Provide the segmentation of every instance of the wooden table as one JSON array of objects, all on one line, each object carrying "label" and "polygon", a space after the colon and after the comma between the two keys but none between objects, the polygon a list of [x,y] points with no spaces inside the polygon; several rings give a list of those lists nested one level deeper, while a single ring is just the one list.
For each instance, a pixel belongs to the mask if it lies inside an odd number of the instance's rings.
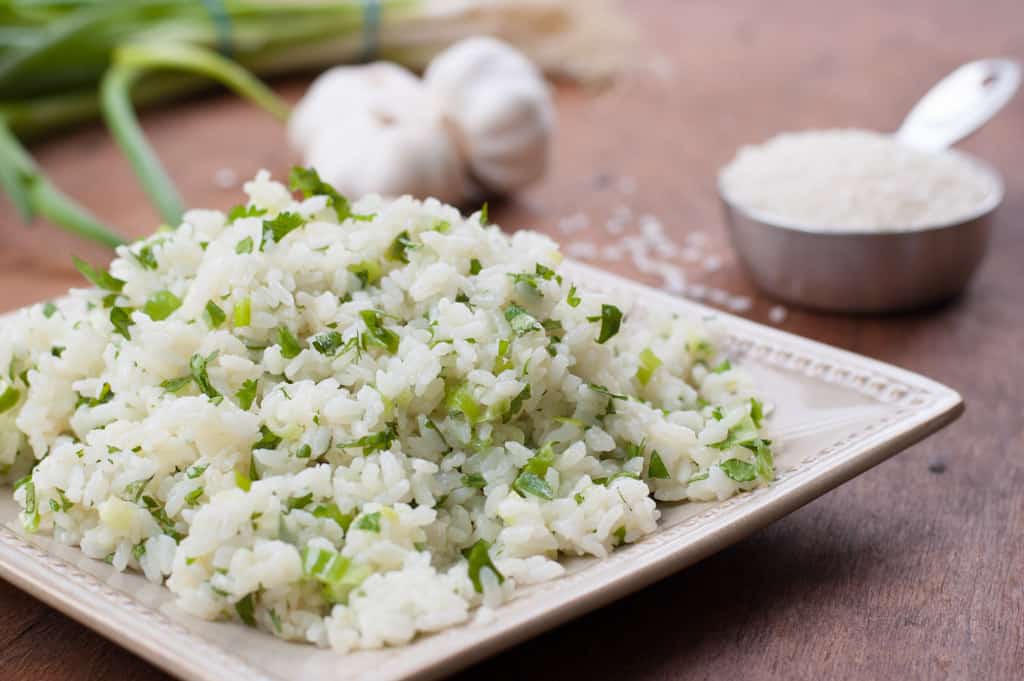
[{"label": "wooden table", "polygon": [[[634,595],[468,670],[460,679],[687,679],[709,678],[1020,679],[1024,673],[1024,303],[1024,169],[1024,94],[1017,100],[964,148],[992,162],[1004,172],[1008,191],[987,260],[968,294],[936,310],[884,318],[849,318],[790,311],[783,328],[930,375],[964,393],[967,414],[948,429],[733,547]],[[1024,5],[1017,0],[983,3],[870,0],[844,3],[663,1],[630,3],[649,44],[629,76],[600,94],[563,88],[557,93],[561,122],[555,166],[545,183],[491,212],[502,225],[535,227],[558,236],[557,219],[583,210],[595,227],[574,237],[607,243],[601,224],[620,205],[659,217],[676,240],[701,230],[725,264],[717,273],[689,267],[691,279],[754,297],[750,318],[765,322],[774,303],[756,295],[736,265],[725,242],[714,190],[714,174],[738,146],[789,128],[852,126],[892,129],[926,88],[961,62],[983,56],[1024,56]],[[216,171],[226,168],[245,178],[262,166],[282,174],[290,163],[281,128],[265,115],[228,96],[215,96],[145,116],[146,127],[190,205],[227,208],[238,200],[238,189],[217,187]],[[22,681],[165,678],[161,672],[7,584],[0,583],[0,678]],[[125,165],[101,129],[87,129],[35,149],[59,185],[127,233],[143,235],[158,223]],[[68,263],[72,252],[99,260],[104,254],[42,224],[26,231],[5,202],[0,205],[0,307],[7,309],[54,295],[80,280]],[[284,83],[281,91],[297,97],[303,83]],[[636,277],[626,261],[604,266]],[[623,192],[624,176],[636,182],[633,194]]]}]

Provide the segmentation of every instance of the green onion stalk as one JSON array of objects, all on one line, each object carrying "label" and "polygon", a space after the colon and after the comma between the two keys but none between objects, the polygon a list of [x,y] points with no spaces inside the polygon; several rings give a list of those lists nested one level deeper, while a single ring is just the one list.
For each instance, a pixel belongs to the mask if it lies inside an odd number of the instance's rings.
[{"label": "green onion stalk", "polygon": [[165,223],[178,224],[184,208],[179,194],[140,130],[134,107],[153,105],[218,84],[252,101],[280,120],[287,119],[289,108],[256,78],[372,59],[385,59],[421,69],[437,51],[468,35],[491,34],[516,45],[548,72],[586,81],[604,80],[621,64],[632,33],[617,12],[614,0],[106,0],[0,0],[0,183],[25,221],[39,216],[84,237],[113,247],[123,240],[48,181],[22,145],[101,115]]}]

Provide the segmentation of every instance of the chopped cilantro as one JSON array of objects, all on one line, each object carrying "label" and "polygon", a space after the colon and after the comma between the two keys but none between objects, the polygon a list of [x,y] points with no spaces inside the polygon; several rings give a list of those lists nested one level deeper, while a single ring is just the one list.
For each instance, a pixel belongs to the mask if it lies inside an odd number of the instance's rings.
[{"label": "chopped cilantro", "polygon": [[316,170],[311,168],[293,167],[289,176],[290,186],[293,191],[299,191],[307,198],[318,195],[326,196],[328,200],[328,206],[333,208],[340,223],[349,218],[356,220],[365,221],[371,220],[375,216],[356,214],[352,213],[350,204],[347,198],[342,195],[331,185],[321,180]]},{"label": "chopped cilantro", "polygon": [[235,396],[239,403],[240,408],[244,410],[250,409],[255,399],[258,387],[258,383],[256,379],[248,379],[243,382],[241,387],[236,391]]},{"label": "chopped cilantro", "polygon": [[252,253],[254,245],[253,240],[251,236],[247,236],[236,243],[235,250],[235,254],[247,254]]},{"label": "chopped cilantro", "polygon": [[521,336],[530,332],[543,330],[535,318],[528,313],[521,307],[515,304],[510,304],[504,311],[505,318],[515,334]]},{"label": "chopped cilantro", "polygon": [[52,301],[48,301],[43,304],[42,311],[43,316],[48,319],[52,317],[54,313],[56,313],[58,309],[56,305]]},{"label": "chopped cilantro", "polygon": [[727,359],[726,359],[713,369],[713,373],[724,373],[728,371],[732,368],[731,362]]},{"label": "chopped cilantro", "polygon": [[659,479],[670,479],[670,474],[665,464],[660,455],[657,451],[653,451],[649,463],[648,474],[650,478]]},{"label": "chopped cilantro", "polygon": [[190,375],[163,380],[160,384],[161,387],[168,392],[172,393],[176,393],[183,389],[186,386],[192,383],[193,379],[194,378]]},{"label": "chopped cilantro", "polygon": [[499,584],[503,583],[505,578],[494,564],[489,554],[490,545],[486,540],[480,539],[466,552],[468,567],[467,573],[477,593],[483,593],[483,585],[480,579],[480,572],[484,569],[490,570],[496,578]]},{"label": "chopped cilantro", "polygon": [[547,500],[551,500],[555,497],[551,488],[545,480],[537,475],[524,469],[517,477],[513,483],[512,488],[524,496],[529,495],[535,496]]},{"label": "chopped cilantro", "polygon": [[206,304],[204,310],[204,318],[209,326],[215,329],[220,327],[226,321],[226,314],[223,309],[216,304],[213,300],[209,300]]},{"label": "chopped cilantro", "polygon": [[233,311],[233,322],[235,327],[244,327],[249,326],[251,319],[251,299],[248,296],[236,304]]},{"label": "chopped cilantro", "polygon": [[588,321],[592,322],[601,321],[600,331],[596,342],[602,344],[606,342],[617,334],[619,330],[623,316],[621,311],[618,307],[608,304],[602,304],[600,315],[587,317]]},{"label": "chopped cilantro", "polygon": [[129,328],[133,323],[131,318],[132,308],[113,306],[110,311],[109,319],[114,328],[114,331],[130,341],[131,338]]},{"label": "chopped cilantro", "polygon": [[190,479],[194,479],[199,477],[206,471],[210,464],[205,464],[199,465],[197,464],[186,469],[186,476]]},{"label": "chopped cilantro", "polygon": [[283,325],[278,328],[278,344],[281,349],[281,355],[286,359],[292,359],[299,355],[301,351],[301,346],[298,340],[287,326]]},{"label": "chopped cilantro", "polygon": [[125,281],[112,276],[109,272],[98,270],[88,263],[75,256],[72,256],[73,262],[76,268],[85,278],[98,288],[112,292],[118,293],[122,291]]},{"label": "chopped cilantro", "polygon": [[304,219],[298,213],[283,212],[271,219],[267,219],[263,220],[263,229],[260,250],[264,251],[269,243],[278,243],[284,239],[288,234],[304,225]]},{"label": "chopped cilantro", "polygon": [[0,386],[5,387],[0,395],[0,414],[8,411],[16,405],[20,397],[20,391],[13,386],[8,384],[5,382],[0,382]]},{"label": "chopped cilantro", "polygon": [[316,507],[313,512],[314,517],[321,518],[327,518],[333,520],[342,530],[347,531],[354,518],[353,515],[341,512],[336,503],[332,502],[327,504],[321,505]]},{"label": "chopped cilantro", "polygon": [[191,491],[185,495],[184,500],[189,506],[193,506],[197,505],[200,498],[204,492],[204,488],[200,486]]},{"label": "chopped cilantro", "polygon": [[471,275],[475,275],[479,274],[482,270],[482,265],[480,261],[476,258],[472,258],[470,262],[470,268],[469,270]]},{"label": "chopped cilantro", "polygon": [[251,592],[235,603],[235,609],[240,619],[248,626],[256,626],[254,614],[254,605],[253,596]]}]

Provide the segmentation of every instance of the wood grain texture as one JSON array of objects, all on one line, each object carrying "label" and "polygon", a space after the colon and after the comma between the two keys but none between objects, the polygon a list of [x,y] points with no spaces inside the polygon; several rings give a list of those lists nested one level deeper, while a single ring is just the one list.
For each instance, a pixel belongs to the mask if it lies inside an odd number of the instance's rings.
[{"label": "wood grain texture", "polygon": [[[723,678],[1020,679],[1024,668],[1024,432],[1024,364],[1019,351],[1024,333],[1024,167],[1024,96],[1019,96],[1000,116],[963,146],[1003,171],[1008,188],[986,263],[966,295],[938,309],[903,316],[850,318],[791,311],[782,327],[929,375],[963,392],[968,412],[952,427],[737,545],[669,579],[470,669],[458,678],[563,680],[570,662],[576,678],[685,679]],[[601,243],[610,239],[599,226],[620,205],[660,217],[675,240],[701,230],[725,266],[711,275],[691,267],[696,280],[756,297],[749,317],[764,322],[775,302],[756,296],[729,253],[714,191],[714,174],[740,144],[759,141],[781,130],[849,125],[891,130],[928,86],[961,62],[984,56],[1024,57],[1024,5],[1017,0],[984,2],[735,2],[648,0],[629,3],[647,42],[632,72],[612,89],[595,93],[560,87],[557,100],[561,119],[556,162],[546,182],[511,202],[492,207],[492,216],[503,225],[541,229],[557,236],[557,219],[583,210],[595,226],[577,236]],[[273,120],[232,97],[214,96],[144,116],[147,130],[190,205],[227,208],[238,200],[238,188],[218,188],[214,175],[225,167],[244,179],[262,166],[282,174],[290,163],[281,129]],[[158,670],[4,583],[0,583],[0,678],[22,681],[165,678]],[[59,185],[127,233],[144,235],[157,223],[155,215],[103,131],[95,127],[61,138],[34,150]],[[98,260],[104,254],[42,225],[25,231],[7,203],[0,203],[0,308],[9,309],[59,293],[80,280],[68,264],[71,251]],[[636,179],[636,192],[627,195],[615,188],[621,176]],[[285,96],[297,97],[304,82],[279,84]],[[630,276],[641,277],[624,261],[604,266]]]}]

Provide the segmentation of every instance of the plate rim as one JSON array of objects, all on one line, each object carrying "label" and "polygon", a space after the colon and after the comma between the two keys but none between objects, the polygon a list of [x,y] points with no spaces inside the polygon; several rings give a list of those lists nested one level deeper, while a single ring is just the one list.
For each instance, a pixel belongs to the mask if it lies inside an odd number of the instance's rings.
[{"label": "plate rim", "polygon": [[[562,593],[560,603],[529,616],[499,613],[500,626],[485,625],[487,630],[449,656],[442,645],[434,655],[401,654],[412,647],[392,648],[393,654],[377,668],[378,679],[427,681],[455,672],[572,619],[636,591],[701,560],[781,518],[921,440],[957,419],[966,408],[959,392],[932,379],[891,364],[762,324],[661,291],[626,277],[566,259],[563,265],[587,286],[598,290],[618,289],[726,321],[731,351],[746,355],[771,346],[776,356],[755,356],[755,360],[783,366],[787,355],[806,362],[804,367],[784,367],[820,381],[826,380],[813,374],[815,357],[828,356],[829,362],[859,369],[860,389],[849,382],[845,387],[871,395],[871,375],[902,383],[906,391],[927,395],[930,399],[906,415],[865,435],[828,455],[828,446],[789,476],[782,476],[772,485],[715,504],[708,510],[619,550],[579,574],[612,570],[615,564],[637,557],[642,563],[603,580],[578,594],[565,587],[574,574],[537,586]],[[282,681],[278,674],[256,666],[183,626],[158,609],[145,604],[64,559],[40,547],[10,528],[0,525],[0,577],[176,677],[192,681],[218,681],[226,675],[243,676],[253,681]],[[717,528],[684,543],[679,536],[718,516]],[[441,641],[460,632],[457,627],[422,639]],[[161,637],[138,625],[139,617],[160,630]],[[17,311],[0,315],[1,324]],[[640,553],[629,549],[646,546]]]}]

